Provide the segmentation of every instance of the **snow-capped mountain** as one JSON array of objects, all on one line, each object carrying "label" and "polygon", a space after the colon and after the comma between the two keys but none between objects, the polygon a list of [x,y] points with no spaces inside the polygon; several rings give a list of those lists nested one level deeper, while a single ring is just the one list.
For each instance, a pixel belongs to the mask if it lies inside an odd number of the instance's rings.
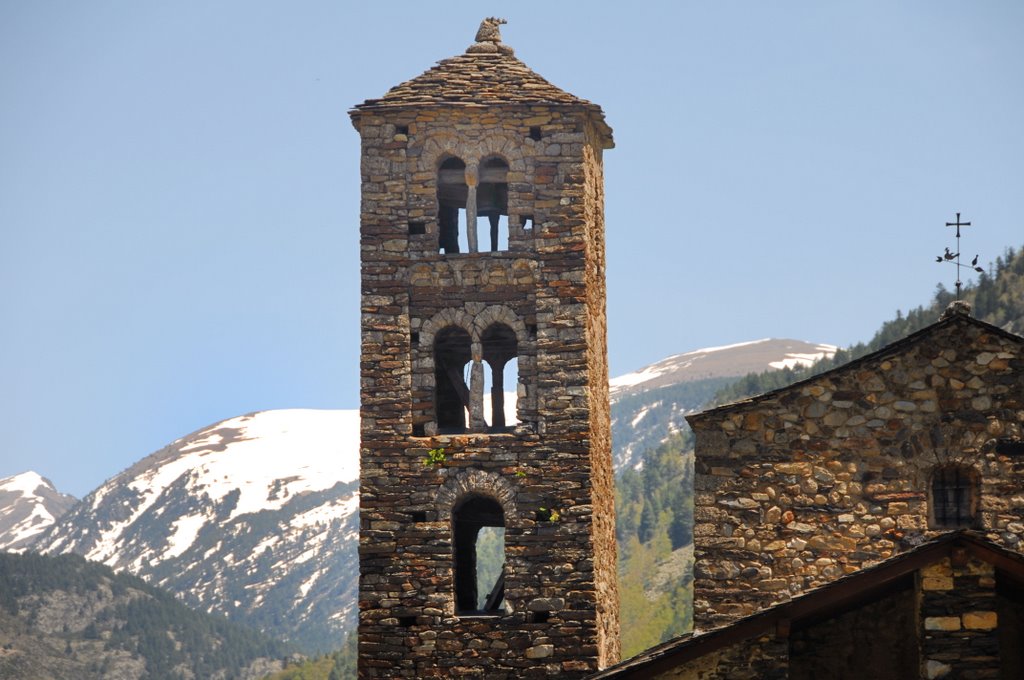
[{"label": "snow-capped mountain", "polygon": [[32,471],[0,479],[0,550],[19,552],[25,548],[78,501],[72,496],[58,492],[49,480]]},{"label": "snow-capped mountain", "polygon": [[83,499],[32,546],[37,551],[51,554],[73,552],[120,570],[128,571],[174,593],[191,606],[209,612],[217,612],[310,650],[338,648],[355,618],[356,594],[359,423],[357,411],[280,410],[255,413],[220,422],[176,441],[112,478]]},{"label": "snow-capped mountain", "polygon": [[643,451],[657,446],[673,433],[686,428],[684,416],[702,408],[718,390],[737,378],[753,372],[807,365],[823,357],[831,357],[837,351],[837,346],[789,339],[763,339],[753,341],[700,349],[672,356],[630,373],[614,378],[610,382],[614,465],[617,470],[642,464],[639,458]]},{"label": "snow-capped mountain", "polygon": [[705,348],[674,355],[638,370],[612,379],[610,385],[613,397],[696,380],[724,377],[738,377],[753,372],[809,365],[818,359],[833,356],[838,348],[834,345],[809,343],[804,341],[788,339],[762,339],[716,347]]}]

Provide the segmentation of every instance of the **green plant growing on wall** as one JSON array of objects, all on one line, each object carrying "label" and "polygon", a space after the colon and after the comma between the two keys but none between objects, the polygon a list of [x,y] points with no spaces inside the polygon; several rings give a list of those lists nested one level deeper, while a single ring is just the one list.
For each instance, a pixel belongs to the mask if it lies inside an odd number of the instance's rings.
[{"label": "green plant growing on wall", "polygon": [[524,470],[520,469],[517,469],[514,474],[518,478],[523,478],[527,476],[527,474]]},{"label": "green plant growing on wall", "polygon": [[423,466],[426,467],[436,465],[443,465],[446,461],[446,456],[445,449],[442,447],[431,449],[427,453],[423,460]]},{"label": "green plant growing on wall", "polygon": [[537,510],[536,517],[537,521],[558,522],[561,518],[560,514],[556,508],[546,508],[542,507]]}]

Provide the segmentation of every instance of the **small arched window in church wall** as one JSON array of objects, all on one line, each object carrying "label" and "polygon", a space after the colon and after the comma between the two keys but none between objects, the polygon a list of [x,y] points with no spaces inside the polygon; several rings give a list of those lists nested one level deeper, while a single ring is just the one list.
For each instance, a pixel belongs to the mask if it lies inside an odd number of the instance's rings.
[{"label": "small arched window in church wall", "polygon": [[466,213],[468,190],[465,177],[466,164],[458,157],[448,157],[441,165],[438,171],[437,192],[438,208],[439,252],[447,254],[468,252],[466,221]]},{"label": "small arched window in church wall", "polygon": [[947,464],[935,467],[932,472],[930,487],[929,520],[930,527],[934,529],[950,529],[974,527],[978,522],[978,474],[973,468],[960,464]]},{"label": "small arched window in church wall", "polygon": [[450,326],[443,329],[436,335],[434,344],[435,388],[435,413],[439,432],[449,434],[462,433],[466,431],[467,419],[470,397],[466,379],[466,367],[471,359],[471,340],[469,335],[462,327]]},{"label": "small arched window in church wall", "polygon": [[479,495],[469,495],[460,500],[453,509],[452,518],[455,594],[456,614],[496,614],[502,611],[504,600],[504,549],[505,521],[503,509],[498,502],[491,498]]},{"label": "small arched window in church wall", "polygon": [[519,421],[514,417],[516,397],[518,388],[518,346],[515,332],[504,323],[494,323],[483,332],[481,339],[483,358],[489,369],[486,373],[484,389],[487,407],[484,416],[491,432],[503,432]]},{"label": "small arched window in church wall", "polygon": [[502,158],[493,157],[484,160],[480,167],[480,182],[477,200],[479,217],[486,217],[489,228],[489,236],[490,252],[509,250],[508,201],[508,190],[507,177],[509,166]]}]

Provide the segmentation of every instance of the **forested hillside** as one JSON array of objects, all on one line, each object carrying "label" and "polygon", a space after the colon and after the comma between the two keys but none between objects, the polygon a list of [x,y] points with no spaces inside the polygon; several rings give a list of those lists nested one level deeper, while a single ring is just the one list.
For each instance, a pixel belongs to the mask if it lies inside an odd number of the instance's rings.
[{"label": "forested hillside", "polygon": [[346,638],[344,646],[338,651],[309,659],[294,660],[289,662],[284,669],[267,676],[262,680],[354,680],[357,676],[357,637],[354,632]]},{"label": "forested hillside", "polygon": [[691,590],[693,555],[692,537],[693,509],[691,497],[693,468],[693,441],[690,432],[673,436],[659,447],[645,452],[642,467],[626,469],[616,478],[616,528],[619,551],[619,577],[622,655],[626,658],[690,629],[692,625]]},{"label": "forested hillside", "polygon": [[280,666],[291,648],[222,618],[193,611],[168,594],[131,575],[114,573],[111,569],[75,555],[47,556],[0,553],[0,678],[38,679],[65,678],[133,678],[152,680],[186,678],[255,679]]}]

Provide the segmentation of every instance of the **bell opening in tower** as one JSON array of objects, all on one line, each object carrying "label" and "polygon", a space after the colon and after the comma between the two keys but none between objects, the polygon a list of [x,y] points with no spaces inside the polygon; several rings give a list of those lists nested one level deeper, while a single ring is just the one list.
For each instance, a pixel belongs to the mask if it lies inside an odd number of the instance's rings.
[{"label": "bell opening in tower", "polygon": [[439,252],[446,254],[455,254],[468,251],[466,219],[466,207],[469,189],[465,177],[466,163],[457,157],[448,157],[441,165],[438,172],[437,191],[438,208]]}]

